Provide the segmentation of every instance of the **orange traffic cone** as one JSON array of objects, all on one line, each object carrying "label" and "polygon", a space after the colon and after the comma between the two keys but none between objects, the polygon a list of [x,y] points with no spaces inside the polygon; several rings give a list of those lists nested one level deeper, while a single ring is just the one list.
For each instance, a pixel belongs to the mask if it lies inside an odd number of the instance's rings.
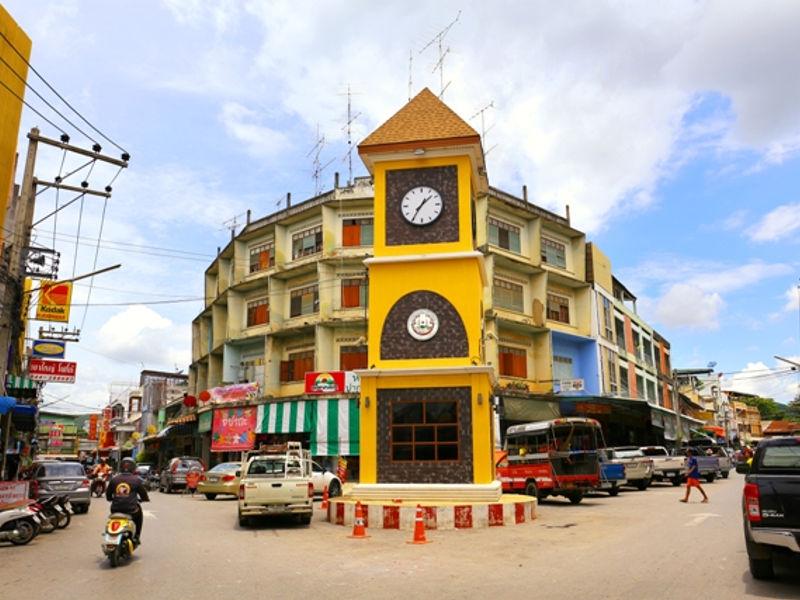
[{"label": "orange traffic cone", "polygon": [[329,498],[328,487],[326,484],[323,489],[322,501],[321,504],[320,508],[324,510],[327,510],[329,506]]},{"label": "orange traffic cone", "polygon": [[352,534],[347,537],[354,538],[367,538],[372,536],[367,535],[363,515],[363,509],[360,502],[356,502],[355,511],[354,525]]},{"label": "orange traffic cone", "polygon": [[418,503],[415,518],[415,523],[413,540],[406,543],[410,544],[426,544],[431,542],[426,539],[423,508]]}]

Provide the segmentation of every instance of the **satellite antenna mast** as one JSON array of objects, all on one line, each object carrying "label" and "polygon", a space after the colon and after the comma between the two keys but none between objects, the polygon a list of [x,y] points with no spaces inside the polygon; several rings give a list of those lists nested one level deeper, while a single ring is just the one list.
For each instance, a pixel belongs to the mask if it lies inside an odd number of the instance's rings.
[{"label": "satellite antenna mast", "polygon": [[[474,113],[469,119],[470,120],[474,119],[480,115],[481,127],[481,138],[484,145],[486,145],[486,138],[487,134],[495,125],[490,125],[487,129],[485,123],[485,114],[487,110],[494,108],[494,101],[492,100],[486,105]],[[495,148],[498,145],[496,144],[484,151],[484,156],[488,155],[491,150]]]},{"label": "satellite antenna mast", "polygon": [[408,100],[410,101],[412,96],[413,80],[413,69],[412,71],[413,63],[413,51],[409,49],[409,56],[408,79]]},{"label": "satellite antenna mast", "polygon": [[319,124],[317,124],[317,140],[315,144],[306,156],[314,155],[313,164],[312,176],[315,182],[315,196],[319,194],[321,190],[320,187],[321,175],[324,169],[332,163],[333,159],[329,160],[325,165],[321,165],[320,156],[322,151],[326,143],[325,136],[320,134],[319,128]]},{"label": "satellite antenna mast", "polygon": [[440,89],[439,99],[443,99],[444,93],[450,82],[444,84],[444,61],[445,57],[450,51],[450,47],[444,48],[443,44],[444,38],[452,27],[456,24],[460,17],[461,11],[459,10],[455,19],[431,39],[419,52],[421,54],[436,42],[438,49],[438,60],[434,66],[432,73],[439,69]]},{"label": "satellite antenna mast", "polygon": [[353,149],[352,140],[352,125],[362,113],[359,112],[355,114],[352,113],[352,95],[350,86],[348,83],[347,92],[347,120],[346,125],[342,128],[346,131],[348,148],[346,156],[348,167],[348,186],[352,184],[353,177],[352,172],[352,153]]}]

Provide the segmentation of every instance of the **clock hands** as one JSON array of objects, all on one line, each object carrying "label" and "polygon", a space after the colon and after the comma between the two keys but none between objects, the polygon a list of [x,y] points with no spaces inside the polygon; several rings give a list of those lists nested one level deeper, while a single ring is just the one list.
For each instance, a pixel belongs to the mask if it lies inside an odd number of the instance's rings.
[{"label": "clock hands", "polygon": [[412,221],[415,220],[417,215],[422,208],[433,196],[433,194],[429,195],[423,199],[416,209],[413,216],[412,217]]}]

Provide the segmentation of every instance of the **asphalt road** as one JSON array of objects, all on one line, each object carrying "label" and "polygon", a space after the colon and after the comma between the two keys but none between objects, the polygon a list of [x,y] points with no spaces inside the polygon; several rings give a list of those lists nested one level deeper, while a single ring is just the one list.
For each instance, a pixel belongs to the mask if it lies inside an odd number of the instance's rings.
[{"label": "asphalt road", "polygon": [[408,532],[370,530],[371,538],[364,540],[347,539],[348,530],[324,522],[320,511],[309,528],[286,522],[265,522],[252,529],[240,529],[236,523],[236,501],[153,493],[146,515],[142,544],[132,562],[112,570],[100,551],[100,536],[106,514],[105,502],[95,501],[89,514],[75,516],[69,528],[39,537],[25,547],[0,546],[0,598],[44,597],[48,599],[138,597],[150,599],[207,598],[263,599],[324,597],[333,598],[582,598],[681,599],[800,598],[800,561],[779,562],[776,582],[755,582],[748,573],[740,512],[741,476],[732,473],[730,478],[706,486],[712,503],[700,504],[698,495],[688,505],[677,502],[683,490],[658,484],[644,492],[626,491],[615,498],[597,494],[575,507],[559,500],[542,503],[537,522],[513,527],[472,530],[429,532],[430,545],[407,545]]}]

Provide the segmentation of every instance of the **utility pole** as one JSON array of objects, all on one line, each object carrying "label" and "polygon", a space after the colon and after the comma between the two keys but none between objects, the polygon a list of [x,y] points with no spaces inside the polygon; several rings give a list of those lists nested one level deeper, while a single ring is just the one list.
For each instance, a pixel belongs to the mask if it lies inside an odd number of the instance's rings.
[{"label": "utility pole", "polygon": [[681,423],[680,394],[678,389],[678,385],[681,378],[704,374],[709,374],[713,373],[713,369],[707,368],[705,369],[673,369],[671,375],[673,390],[672,394],[673,402],[673,406],[676,418],[676,447],[680,451],[683,441],[683,428]]}]

